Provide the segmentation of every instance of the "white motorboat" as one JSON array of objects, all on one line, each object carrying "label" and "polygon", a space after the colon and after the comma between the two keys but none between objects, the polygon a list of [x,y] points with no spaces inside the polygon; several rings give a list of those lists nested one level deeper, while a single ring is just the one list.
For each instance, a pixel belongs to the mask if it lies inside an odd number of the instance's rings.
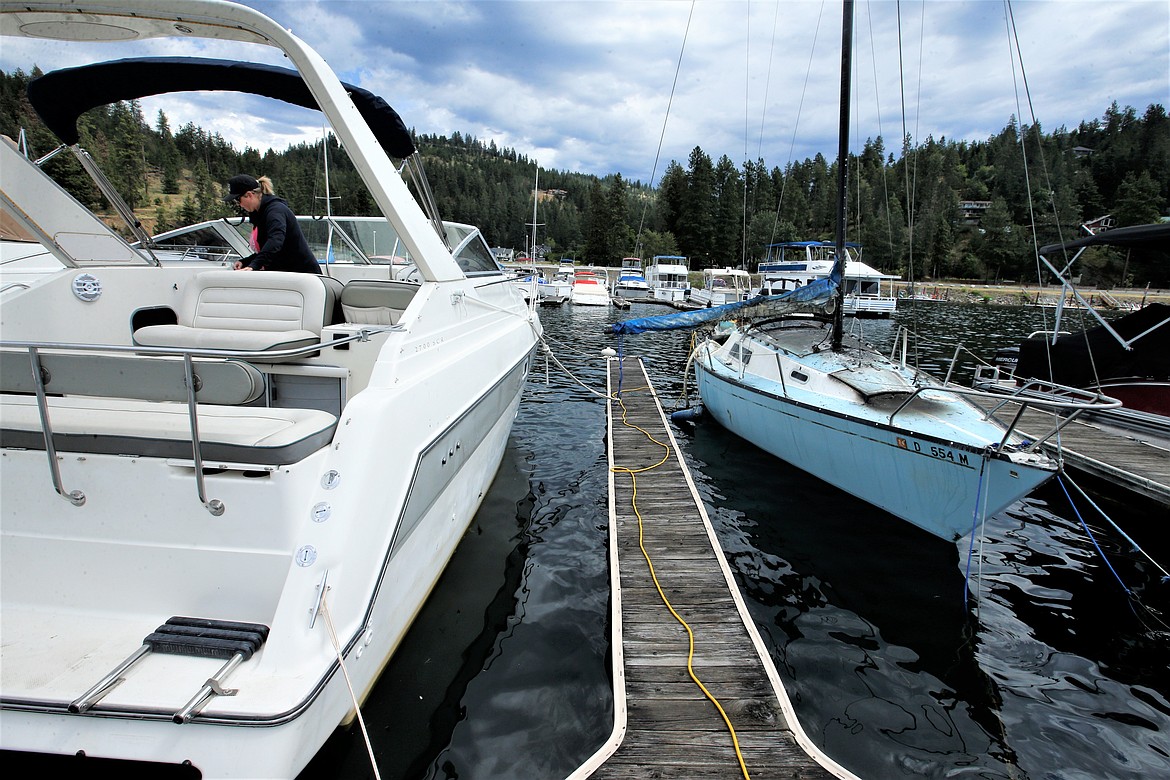
[{"label": "white motorboat", "polygon": [[751,295],[751,274],[740,269],[724,268],[709,268],[702,271],[703,287],[691,290],[690,302],[703,306],[718,306],[738,301],[747,300]]},{"label": "white motorboat", "polygon": [[[410,259],[419,282],[389,279],[390,264],[326,262],[323,273],[234,272],[197,262],[162,263],[150,250],[131,247],[9,143],[0,143],[0,205],[4,216],[36,239],[59,268],[5,287],[0,303],[0,443],[3,460],[0,532],[0,748],[30,754],[73,755],[192,768],[204,777],[295,778],[336,728],[351,721],[440,575],[496,475],[541,329],[475,227],[440,221],[428,198],[416,203],[392,156],[421,178],[411,136],[399,119],[397,131],[364,112],[363,94],[338,81],[319,55],[274,20],[242,5],[211,0],[137,2],[132,5],[33,1],[0,5],[0,33],[81,42],[89,54],[105,40],[158,37],[274,45],[297,70],[263,67],[263,78],[237,69],[233,88],[252,91],[262,82],[294,83],[325,114],[382,214],[377,242]],[[116,90],[140,88],[146,80],[111,78],[98,64],[92,82]],[[74,137],[63,150],[87,158]]]},{"label": "white motorboat", "polygon": [[[1051,330],[1034,332],[1016,346],[998,349],[992,365],[976,365],[973,386],[1013,396],[1050,397],[1063,396],[1074,390],[1088,391],[1119,400],[1122,405],[1094,413],[1097,420],[1130,429],[1144,435],[1163,437],[1170,435],[1170,305],[1154,302],[1115,319],[1108,320],[1075,288],[1073,268],[1083,252],[1090,247],[1115,247],[1129,252],[1156,251],[1170,245],[1170,224],[1159,223],[1110,229],[1064,243],[1041,247],[1039,257],[1050,274],[1061,281],[1062,290]],[[1061,329],[1069,322],[1062,317],[1067,307],[1081,310],[1080,319],[1092,318],[1098,324],[1068,332]],[[1061,260],[1061,270],[1048,258],[1067,257],[1072,253],[1071,259]],[[1074,302],[1072,308],[1063,303],[1067,300]]]},{"label": "white motorboat", "polygon": [[574,305],[597,306],[606,306],[610,304],[610,293],[606,278],[603,274],[589,269],[579,268],[575,271],[571,297],[571,301]]},{"label": "white motorboat", "polygon": [[[821,241],[801,241],[772,244],[767,249],[767,257],[757,265],[762,281],[758,293],[764,295],[777,295],[828,277],[834,265],[836,252],[833,242]],[[890,318],[897,309],[897,300],[892,283],[901,277],[883,273],[860,260],[861,245],[847,241],[844,247],[845,259],[843,275],[844,313],[850,316],[874,318]]]},{"label": "white motorboat", "polygon": [[650,288],[650,299],[673,303],[685,301],[691,293],[687,257],[660,255],[653,257],[645,272],[645,276]]},{"label": "white motorboat", "polygon": [[641,258],[633,257],[622,258],[622,263],[618,278],[614,286],[614,292],[615,296],[634,301],[647,300],[650,296],[650,287],[643,273]]}]

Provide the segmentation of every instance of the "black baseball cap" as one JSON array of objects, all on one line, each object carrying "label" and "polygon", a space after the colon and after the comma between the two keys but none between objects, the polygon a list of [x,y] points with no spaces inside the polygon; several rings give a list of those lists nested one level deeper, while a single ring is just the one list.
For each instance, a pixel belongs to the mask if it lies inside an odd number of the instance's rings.
[{"label": "black baseball cap", "polygon": [[260,184],[254,177],[244,174],[239,174],[231,178],[228,183],[228,194],[222,198],[224,202],[229,203],[236,202],[242,195],[260,188]]}]

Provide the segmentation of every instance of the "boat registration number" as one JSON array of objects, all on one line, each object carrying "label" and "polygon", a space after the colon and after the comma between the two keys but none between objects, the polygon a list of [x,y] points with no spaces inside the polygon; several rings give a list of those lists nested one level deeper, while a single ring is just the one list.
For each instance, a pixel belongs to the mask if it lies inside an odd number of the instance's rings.
[{"label": "boat registration number", "polygon": [[908,442],[905,438],[897,437],[897,444],[899,448],[911,450],[917,453],[925,454],[935,458],[966,466],[970,465],[967,453],[961,452],[957,453],[952,449],[935,445],[923,445],[918,441]]}]

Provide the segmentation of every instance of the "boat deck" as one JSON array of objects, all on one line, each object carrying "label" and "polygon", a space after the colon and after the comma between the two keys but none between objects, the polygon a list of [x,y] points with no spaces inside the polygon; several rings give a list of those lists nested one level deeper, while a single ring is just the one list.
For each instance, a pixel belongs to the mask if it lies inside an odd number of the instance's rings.
[{"label": "boat deck", "polygon": [[[1165,505],[1170,505],[1170,441],[1088,418],[1074,420],[1062,430],[1060,437],[1063,458],[1068,466]],[[1025,412],[1018,426],[1019,430],[1033,437],[1044,435],[1056,425],[1056,417],[1051,413],[1029,407]],[[1018,404],[1010,402],[995,415],[1000,419],[1010,421],[1018,409]],[[989,399],[977,399],[985,410],[993,406]],[[1046,447],[1054,455],[1056,448],[1054,442]]]},{"label": "boat deck", "polygon": [[640,359],[609,360],[610,557],[612,590],[615,729],[610,741],[575,776],[601,778],[730,778],[743,776],[732,735],[720,712],[688,674],[688,632],[671,613],[655,585],[646,556],[674,611],[688,624],[694,636],[693,670],[732,723],[746,770],[753,779],[855,777],[815,747],[798,724],[787,694],[750,617]]}]

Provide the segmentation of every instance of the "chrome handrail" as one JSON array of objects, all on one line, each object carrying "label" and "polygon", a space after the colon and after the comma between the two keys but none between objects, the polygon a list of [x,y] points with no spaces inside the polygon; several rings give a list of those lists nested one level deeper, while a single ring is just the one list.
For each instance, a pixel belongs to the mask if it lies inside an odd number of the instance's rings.
[{"label": "chrome handrail", "polygon": [[[1069,410],[1073,413],[1065,417],[1049,432],[1036,438],[1022,450],[1033,451],[1050,439],[1086,411],[1098,411],[1120,407],[1122,401],[1100,393],[1038,380],[1033,380],[1012,393],[1002,393],[948,384],[944,385],[928,385],[917,388],[890,414],[888,421],[892,425],[895,416],[926,391],[948,393],[969,398],[997,399],[1000,403],[984,413],[984,419],[989,419],[1008,403],[1019,403],[1020,407],[997,446],[999,450],[1005,447],[1027,408],[1034,407],[1056,410]],[[1069,398],[1071,400],[1058,400],[1054,394]],[[1034,395],[1042,389],[1046,390],[1043,396]]]},{"label": "chrome handrail", "polygon": [[11,341],[0,341],[0,348],[31,348],[83,352],[104,352],[143,355],[209,357],[232,358],[262,362],[271,362],[270,358],[288,358],[308,356],[323,349],[358,341],[365,342],[378,333],[403,331],[406,327],[401,324],[362,328],[349,336],[328,340],[324,340],[304,346],[279,350],[253,350],[159,347],[132,345],[105,345],[89,343]]},{"label": "chrome handrail", "polygon": [[173,348],[16,341],[0,341],[0,348],[28,350],[42,432],[54,490],[61,496],[76,506],[85,505],[86,497],[81,490],[67,491],[63,485],[54,442],[40,357],[41,351],[94,352],[122,354],[172,356],[182,357],[197,491],[200,502],[213,516],[221,516],[225,510],[223,502],[218,499],[208,499],[203,471],[203,461],[198,426],[196,390],[193,362],[194,357],[209,357],[243,359],[300,357],[318,352],[324,349],[357,341],[368,342],[374,334],[405,329],[400,325],[363,328],[351,335],[302,347],[278,350],[177,349]]}]

